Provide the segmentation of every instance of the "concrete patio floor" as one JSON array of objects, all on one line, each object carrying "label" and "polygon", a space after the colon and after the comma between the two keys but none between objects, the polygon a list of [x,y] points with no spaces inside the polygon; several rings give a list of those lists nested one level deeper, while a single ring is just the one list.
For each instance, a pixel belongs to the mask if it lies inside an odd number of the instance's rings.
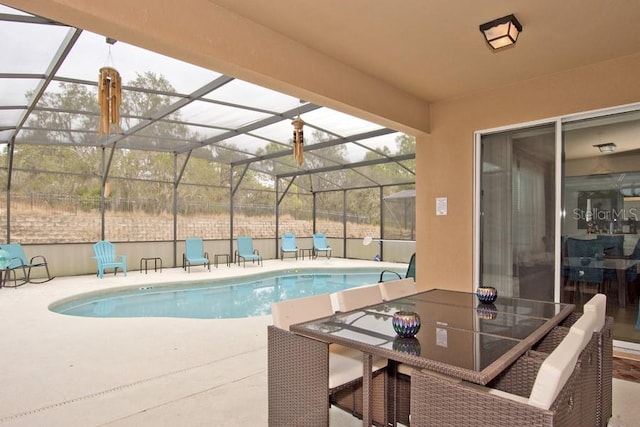
[{"label": "concrete patio floor", "polygon": [[[266,326],[272,322],[270,316],[239,319],[119,318],[100,319],[62,315],[48,311],[48,306],[55,301],[84,292],[118,287],[235,276],[278,270],[283,268],[372,266],[382,269],[398,265],[365,261],[320,258],[316,260],[267,260],[262,268],[254,265],[213,268],[211,272],[196,266],[189,274],[178,268],[143,274],[132,270],[127,277],[108,275],[102,280],[94,276],[60,277],[46,284],[29,284],[17,289],[7,288],[0,289],[0,312],[3,318],[0,340],[3,362],[0,371],[0,426],[267,426]],[[617,426],[639,425],[640,414],[632,401],[622,406],[626,396],[638,396],[640,384],[614,380],[614,416]],[[332,426],[359,426],[360,421],[338,410],[332,410]]]}]

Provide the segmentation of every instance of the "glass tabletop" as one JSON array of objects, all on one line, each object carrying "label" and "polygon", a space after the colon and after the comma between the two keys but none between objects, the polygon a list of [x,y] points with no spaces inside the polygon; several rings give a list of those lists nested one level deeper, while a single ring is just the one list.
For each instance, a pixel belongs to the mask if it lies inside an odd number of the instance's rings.
[{"label": "glass tabletop", "polygon": [[[511,298],[500,298],[493,304],[479,304],[474,294],[454,291],[433,290],[391,301],[291,326],[291,331],[325,341],[337,343],[414,366],[423,367],[454,375],[477,383],[486,383],[531,346],[532,341],[537,340],[574,309],[571,305]],[[409,311],[417,313],[421,320],[421,326],[414,338],[402,338],[395,333],[392,320],[396,311]]]},{"label": "glass tabletop", "polygon": [[[488,306],[493,305],[498,313],[509,313],[546,319],[550,319],[558,315],[566,306],[566,304],[535,300],[505,297],[498,296],[497,300]],[[467,307],[482,307],[476,297],[473,293],[436,289],[431,291],[420,293],[410,297],[413,299],[432,302],[440,304],[453,305]]]}]

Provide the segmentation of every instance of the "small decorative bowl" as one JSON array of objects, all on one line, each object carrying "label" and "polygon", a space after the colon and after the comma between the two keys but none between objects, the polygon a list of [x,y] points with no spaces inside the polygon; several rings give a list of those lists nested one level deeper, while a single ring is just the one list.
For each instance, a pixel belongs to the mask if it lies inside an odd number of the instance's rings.
[{"label": "small decorative bowl", "polygon": [[419,356],[421,351],[420,343],[418,339],[414,337],[405,337],[397,336],[394,340],[392,346],[393,350],[401,352],[415,356]]},{"label": "small decorative bowl", "polygon": [[414,312],[404,311],[399,311],[393,314],[392,323],[394,330],[398,336],[405,338],[409,338],[415,336],[419,330],[421,325],[421,320],[418,314]]},{"label": "small decorative bowl", "polygon": [[497,298],[497,289],[494,287],[486,286],[482,286],[477,288],[476,294],[477,298],[481,303],[490,304],[494,302]]}]

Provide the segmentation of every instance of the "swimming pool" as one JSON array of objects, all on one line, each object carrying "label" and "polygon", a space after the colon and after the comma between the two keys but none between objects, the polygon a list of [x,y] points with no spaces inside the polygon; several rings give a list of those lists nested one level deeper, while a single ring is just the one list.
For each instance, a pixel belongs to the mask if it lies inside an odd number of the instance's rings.
[{"label": "swimming pool", "polygon": [[270,314],[270,306],[271,302],[297,298],[324,293],[330,293],[367,284],[378,283],[381,269],[340,269],[322,270],[314,270],[274,272],[256,276],[232,279],[226,279],[199,284],[154,285],[116,290],[112,292],[96,292],[84,294],[52,304],[49,309],[54,312],[67,315],[89,317],[111,318],[134,317],[172,317],[210,319],[253,317]]}]

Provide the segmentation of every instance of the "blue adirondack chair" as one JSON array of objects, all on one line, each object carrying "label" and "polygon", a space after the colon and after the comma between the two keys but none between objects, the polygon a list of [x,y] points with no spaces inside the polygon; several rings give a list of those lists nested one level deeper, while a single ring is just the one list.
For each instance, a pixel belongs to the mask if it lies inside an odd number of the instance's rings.
[{"label": "blue adirondack chair", "polygon": [[202,265],[206,267],[210,272],[210,261],[208,255],[208,253],[204,251],[204,246],[202,238],[187,238],[185,241],[185,251],[183,255],[183,269],[187,269],[188,272],[190,272],[190,266],[195,265]]},{"label": "blue adirondack chair", "polygon": [[[41,255],[35,256],[28,260],[21,244],[15,243],[1,245],[0,249],[6,251],[8,260],[8,265],[4,268],[5,276],[3,286],[10,286],[6,284],[8,280],[13,280],[13,287],[16,288],[27,283],[43,283],[52,280],[54,277],[50,275],[46,258]],[[47,277],[41,280],[33,280],[31,277],[31,269],[41,267],[45,269]],[[21,273],[21,277],[18,277],[17,271]]]},{"label": "blue adirondack chair", "polygon": [[281,240],[281,260],[283,260],[285,253],[293,253],[297,261],[298,258],[298,248],[296,242],[296,237],[294,233],[287,232],[282,235]]},{"label": "blue adirondack chair", "polygon": [[246,260],[251,260],[253,264],[253,262],[258,261],[258,265],[262,265],[262,258],[258,251],[253,249],[253,242],[251,237],[245,236],[238,236],[237,239],[237,251],[236,251],[238,266],[242,259],[244,267],[246,267]]},{"label": "blue adirondack chair", "polygon": [[118,268],[122,269],[125,276],[127,275],[126,260],[126,255],[115,255],[115,245],[108,241],[99,241],[93,245],[94,257],[97,263],[97,274],[99,278],[103,278],[104,270],[108,268],[114,268],[114,275],[116,275]]},{"label": "blue adirondack chair", "polygon": [[326,257],[330,259],[332,249],[327,243],[326,235],[323,233],[314,233],[313,236],[313,252],[314,258],[317,258],[319,252],[325,252]]}]

